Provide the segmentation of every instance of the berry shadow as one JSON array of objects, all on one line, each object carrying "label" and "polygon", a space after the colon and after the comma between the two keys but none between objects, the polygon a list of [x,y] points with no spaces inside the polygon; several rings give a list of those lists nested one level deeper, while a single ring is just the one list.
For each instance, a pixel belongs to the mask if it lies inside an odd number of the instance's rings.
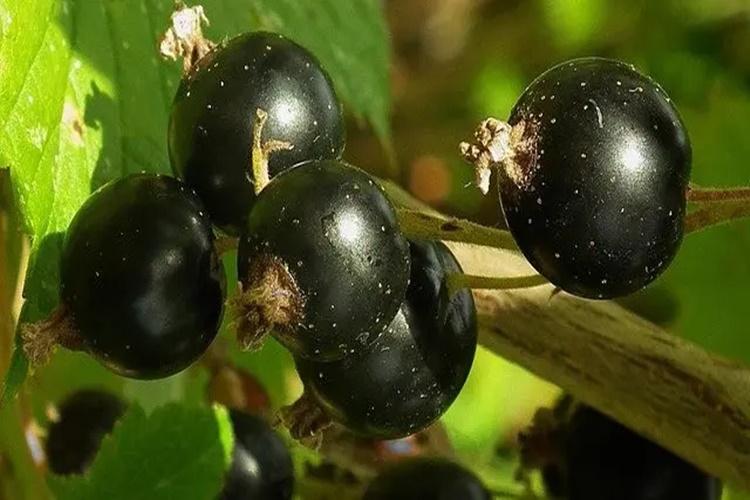
[{"label": "berry shadow", "polygon": [[96,83],[91,84],[91,93],[86,96],[84,119],[85,126],[102,131],[102,143],[99,156],[90,181],[90,191],[93,192],[106,183],[117,178],[121,175],[119,165],[111,159],[115,156],[115,148],[119,147],[109,128],[105,126],[108,117],[116,113],[116,105],[114,100],[100,90]]},{"label": "berry shadow", "polygon": [[26,303],[22,311],[21,322],[31,322],[40,320],[47,316],[57,305],[59,301],[59,285],[60,281],[59,264],[63,246],[64,232],[55,232],[46,235],[35,245],[36,249],[33,255],[33,262],[29,263],[28,271],[25,282],[24,296],[33,296],[35,300]]}]

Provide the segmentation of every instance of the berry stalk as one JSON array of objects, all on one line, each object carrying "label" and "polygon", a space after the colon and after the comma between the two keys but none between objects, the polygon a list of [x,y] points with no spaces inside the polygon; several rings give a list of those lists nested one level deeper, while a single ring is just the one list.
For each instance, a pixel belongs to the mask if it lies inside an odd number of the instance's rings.
[{"label": "berry stalk", "polygon": [[449,275],[448,280],[448,287],[451,294],[461,289],[485,289],[504,290],[528,288],[544,285],[550,283],[542,276],[537,274],[525,276],[505,277],[482,276],[459,273]]},{"label": "berry stalk", "polygon": [[293,145],[287,142],[275,140],[262,141],[262,135],[263,129],[268,118],[268,114],[265,110],[257,109],[253,129],[253,136],[251,156],[252,162],[252,174],[254,181],[254,189],[256,195],[260,193],[270,181],[269,166],[269,156],[275,152],[293,149]]},{"label": "berry stalk", "polygon": [[447,218],[441,215],[434,215],[419,210],[400,208],[397,212],[400,228],[405,235],[410,238],[461,242],[502,249],[516,251],[517,247],[510,232],[480,225],[466,220],[455,218]]},{"label": "berry stalk", "polygon": [[692,210],[687,213],[685,221],[685,233],[690,233],[741,218],[750,216],[750,187],[736,187],[726,189],[704,188],[698,189],[694,188],[687,190],[687,200],[695,206]]}]

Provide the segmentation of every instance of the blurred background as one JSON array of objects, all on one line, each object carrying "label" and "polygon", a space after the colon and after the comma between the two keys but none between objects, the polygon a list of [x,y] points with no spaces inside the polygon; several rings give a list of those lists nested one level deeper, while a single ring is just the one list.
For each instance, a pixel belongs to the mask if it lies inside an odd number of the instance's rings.
[{"label": "blurred background", "polygon": [[[750,0],[391,0],[385,2],[392,39],[393,138],[398,170],[389,171],[387,157],[368,131],[351,127],[347,152],[352,161],[384,176],[393,175],[416,197],[446,212],[501,228],[504,224],[495,190],[483,198],[472,184],[473,172],[457,155],[457,147],[486,116],[505,119],[524,88],[545,69],[569,58],[596,55],[628,61],[660,83],[676,103],[688,127],[694,150],[693,182],[704,186],[750,185],[750,19]],[[750,292],[750,223],[740,222],[690,236],[669,272],[649,289],[623,301],[623,305],[691,340],[735,359],[750,363],[750,340],[746,310]],[[519,369],[480,350],[470,381],[445,420],[455,446],[480,462],[491,454],[512,454],[517,430],[527,422],[536,407],[554,396],[554,389]]]},{"label": "blurred background", "polygon": [[[504,226],[496,195],[481,196],[472,184],[473,172],[458,156],[458,143],[470,136],[476,125],[488,115],[504,119],[527,84],[547,68],[571,57],[596,55],[629,61],[660,83],[676,103],[688,127],[694,148],[693,182],[707,186],[750,185],[750,0],[386,0],[384,4],[391,33],[392,149],[382,146],[366,126],[352,121],[349,131],[346,159],[374,173],[397,181],[418,198],[442,211],[497,227]],[[750,223],[742,221],[689,236],[672,268],[650,288],[623,301],[624,305],[651,320],[707,348],[750,364],[750,330],[747,326],[747,306],[750,295]],[[468,384],[442,422],[454,448],[465,461],[481,468],[492,485],[512,484],[517,431],[527,424],[536,409],[556,398],[556,388],[480,349]],[[94,383],[154,405],[173,399],[201,402],[207,375],[199,369],[154,384],[118,379],[85,356],[62,352],[32,380],[21,396],[36,417],[43,420],[46,404],[63,396],[71,387]],[[7,182],[0,173],[0,311],[16,311],[20,290],[16,284],[26,245],[16,233],[19,222],[13,219]],[[287,353],[270,341],[260,353],[252,355],[229,354],[235,362],[257,376],[269,392],[274,406],[290,402],[302,391]],[[10,345],[0,342],[0,367],[9,359]],[[226,260],[229,275],[234,274],[232,258]],[[5,463],[0,453],[0,478]],[[12,323],[0,321],[0,329]],[[11,339],[8,331],[0,339]]]}]

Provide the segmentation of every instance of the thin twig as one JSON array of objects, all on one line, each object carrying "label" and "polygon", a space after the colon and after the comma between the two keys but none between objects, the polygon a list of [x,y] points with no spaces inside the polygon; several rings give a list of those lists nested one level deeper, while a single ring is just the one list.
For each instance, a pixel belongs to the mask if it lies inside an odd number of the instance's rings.
[{"label": "thin twig", "polygon": [[728,200],[730,201],[713,202],[701,204],[700,208],[695,209],[687,213],[685,220],[684,232],[687,234],[712,227],[718,225],[724,224],[736,219],[744,218],[750,216],[750,201]]},{"label": "thin twig", "polygon": [[687,198],[688,202],[695,203],[736,200],[741,200],[750,203],[750,187],[736,187],[732,188],[721,189],[711,188],[690,188],[687,192]]}]

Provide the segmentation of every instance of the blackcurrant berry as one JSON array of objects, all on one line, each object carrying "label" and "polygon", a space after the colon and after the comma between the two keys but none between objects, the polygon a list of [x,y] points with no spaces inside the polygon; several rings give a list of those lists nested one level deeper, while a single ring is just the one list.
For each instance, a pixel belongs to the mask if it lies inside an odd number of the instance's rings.
[{"label": "blackcurrant berry", "polygon": [[59,475],[81,474],[88,468],[93,461],[100,447],[102,439],[111,432],[116,422],[126,410],[126,404],[117,397],[105,391],[94,389],[83,389],[75,392],[66,397],[57,408],[59,419],[52,423],[48,429],[45,448],[48,466],[51,471]]},{"label": "blackcurrant berry", "polygon": [[372,343],[386,328],[400,306],[409,280],[409,254],[407,241],[400,233],[394,209],[379,185],[366,173],[343,162],[328,160],[307,162],[277,176],[259,195],[249,217],[238,247],[238,272],[243,291],[237,300],[238,338],[243,346],[250,348],[262,334],[272,329],[276,338],[297,356],[321,360],[334,360],[362,349]]},{"label": "blackcurrant berry", "polygon": [[448,248],[440,242],[411,242],[411,281],[402,306],[388,328],[369,349],[334,362],[322,363],[296,358],[296,367],[305,387],[306,398],[312,399],[329,417],[357,434],[378,439],[396,439],[418,432],[437,420],[454,401],[463,386],[471,368],[477,344],[476,314],[471,292],[464,289],[449,297],[446,281],[447,274],[461,272],[460,266]]},{"label": "blackcurrant berry", "polygon": [[379,474],[368,486],[362,500],[490,500],[492,496],[477,477],[469,471],[455,463],[446,459],[422,457],[418,458],[406,459],[391,466]]},{"label": "blackcurrant berry", "polygon": [[294,476],[293,465],[290,454],[283,440],[262,418],[251,414],[234,411],[230,413],[235,439],[231,465],[225,480],[225,485],[220,497],[223,500],[284,500],[292,498],[294,487]]},{"label": "blackcurrant berry", "polygon": [[477,130],[478,146],[462,145],[464,155],[478,165],[480,174],[486,174],[488,163],[500,163],[499,192],[508,226],[523,254],[540,273],[563,290],[587,298],[610,298],[629,294],[647,285],[664,271],[676,255],[683,236],[687,189],[691,167],[691,149],[688,135],[675,107],[658,84],[624,63],[600,58],[582,58],[558,65],[541,75],[527,88],[514,107],[507,124],[489,119]]},{"label": "blackcurrant berry", "polygon": [[345,135],[341,107],[329,77],[312,54],[302,47],[278,34],[256,32],[241,35],[216,48],[198,61],[183,79],[174,99],[169,126],[169,153],[173,171],[195,189],[205,204],[214,223],[230,234],[239,234],[255,197],[251,165],[252,136],[257,109],[265,111],[269,115],[262,132],[264,139],[287,142],[293,149],[280,150],[270,156],[269,167],[271,176],[304,160],[338,158],[344,149]]},{"label": "blackcurrant berry", "polygon": [[587,406],[578,405],[572,413],[565,427],[565,448],[563,461],[568,472],[564,482],[567,488],[567,498],[571,500],[598,500],[606,498],[612,500],[720,500],[722,487],[720,482],[652,442]]},{"label": "blackcurrant berry", "polygon": [[225,292],[224,271],[213,248],[214,238],[210,221],[198,197],[183,182],[170,177],[140,174],[119,179],[102,187],[91,195],[74,217],[65,237],[61,261],[61,301],[86,350],[111,371],[124,376],[145,379],[166,377],[184,369],[201,355],[216,336],[222,316]]}]

